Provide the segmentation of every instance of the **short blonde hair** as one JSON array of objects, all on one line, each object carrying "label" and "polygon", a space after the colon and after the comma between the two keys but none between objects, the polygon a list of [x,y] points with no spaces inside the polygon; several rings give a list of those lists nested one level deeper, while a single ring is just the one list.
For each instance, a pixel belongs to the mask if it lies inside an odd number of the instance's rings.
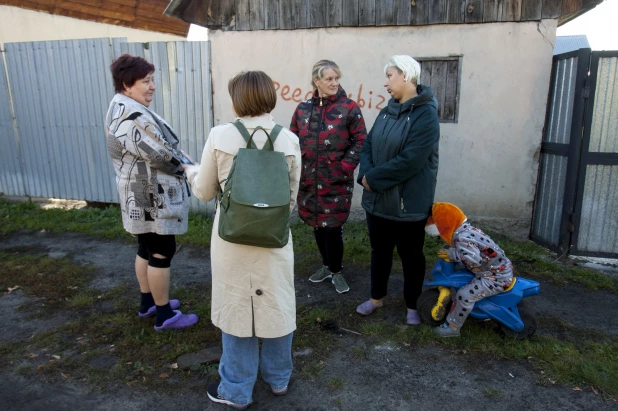
[{"label": "short blonde hair", "polygon": [[237,116],[242,117],[248,116],[255,117],[266,113],[270,113],[275,107],[277,98],[273,81],[267,74],[261,71],[249,71],[242,72],[230,80],[228,84],[228,90],[232,100],[234,110]]},{"label": "short blonde hair", "polygon": [[342,77],[341,71],[337,64],[332,61],[328,60],[320,60],[313,66],[312,73],[311,85],[313,89],[317,89],[314,83],[314,80],[319,80],[323,78],[324,71],[328,69],[333,69],[340,78]]},{"label": "short blonde hair", "polygon": [[390,59],[384,69],[385,74],[389,67],[395,67],[399,72],[404,74],[404,78],[406,82],[411,82],[418,86],[421,72],[421,66],[416,60],[411,57],[407,55],[393,55]]}]

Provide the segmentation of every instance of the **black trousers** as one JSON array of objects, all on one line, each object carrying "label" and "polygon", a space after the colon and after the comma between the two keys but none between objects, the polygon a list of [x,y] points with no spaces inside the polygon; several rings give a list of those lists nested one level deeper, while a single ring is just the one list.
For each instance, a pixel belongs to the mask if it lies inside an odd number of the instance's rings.
[{"label": "black trousers", "polygon": [[413,222],[404,222],[385,219],[366,213],[371,249],[371,298],[378,300],[386,296],[389,277],[392,269],[393,253],[395,246],[402,261],[404,280],[404,297],[407,308],[416,310],[416,302],[422,291],[425,272],[425,258],[423,253],[426,219]]},{"label": "black trousers", "polygon": [[314,230],[315,239],[322,258],[323,265],[328,267],[332,273],[339,273],[342,269],[342,263],[344,248],[342,235],[343,231],[341,226],[337,227],[326,227],[318,228]]}]

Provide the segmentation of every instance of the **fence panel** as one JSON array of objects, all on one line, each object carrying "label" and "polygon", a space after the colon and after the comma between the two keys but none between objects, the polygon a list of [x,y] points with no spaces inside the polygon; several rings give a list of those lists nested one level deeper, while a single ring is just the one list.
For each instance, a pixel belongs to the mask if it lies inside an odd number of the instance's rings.
[{"label": "fence panel", "polygon": [[618,257],[618,51],[592,52],[590,71],[590,97],[581,157],[582,161],[576,214],[579,216],[574,235],[574,247],[573,254],[607,257]]},{"label": "fence panel", "polygon": [[11,196],[25,196],[25,189],[22,174],[18,143],[18,135],[13,118],[12,105],[9,87],[4,61],[4,52],[0,60],[0,138],[2,149],[0,152],[0,193]]},{"label": "fence panel", "polygon": [[46,197],[108,202],[117,202],[117,194],[105,147],[103,122],[108,102],[114,94],[108,68],[111,63],[111,55],[109,51],[109,39],[78,40],[14,43],[6,43],[6,57],[20,139],[19,143],[22,160],[26,194],[35,197]]},{"label": "fence panel", "polygon": [[[212,126],[212,97],[210,71],[210,42],[185,42],[127,43],[125,39],[105,39],[77,40],[13,43],[6,43],[6,74],[3,64],[0,70],[0,132],[5,150],[0,153],[0,190],[8,195],[21,195],[105,202],[118,202],[114,172],[107,154],[104,133],[104,120],[109,103],[114,94],[113,84],[109,68],[114,58],[125,52],[145,57],[156,66],[155,79],[157,87],[154,100],[150,108],[168,121],[176,131],[180,139],[180,147],[199,161],[209,131]],[[193,210],[212,211],[214,203],[204,204],[193,198],[191,204]],[[14,107],[15,122],[10,108]],[[14,92],[9,92],[8,83]]]},{"label": "fence panel", "polygon": [[530,237],[537,242],[557,251],[561,254],[568,251],[572,229],[569,225],[569,218],[573,211],[575,182],[577,171],[580,141],[582,123],[585,104],[584,97],[584,88],[587,74],[590,49],[582,49],[577,51],[554,56],[544,132],[542,142],[539,175]]}]

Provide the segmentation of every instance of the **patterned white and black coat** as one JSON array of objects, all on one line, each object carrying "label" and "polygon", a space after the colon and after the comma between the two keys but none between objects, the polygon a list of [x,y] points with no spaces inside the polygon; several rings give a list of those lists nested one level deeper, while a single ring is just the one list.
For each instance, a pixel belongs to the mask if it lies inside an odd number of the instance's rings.
[{"label": "patterned white and black coat", "polygon": [[189,192],[184,171],[180,163],[181,154],[178,148],[178,139],[169,125],[160,117],[138,102],[122,94],[116,94],[112,100],[105,121],[108,153],[113,161],[122,214],[122,219],[125,230],[132,234],[155,233],[162,235],[174,235],[186,233],[188,225]]}]

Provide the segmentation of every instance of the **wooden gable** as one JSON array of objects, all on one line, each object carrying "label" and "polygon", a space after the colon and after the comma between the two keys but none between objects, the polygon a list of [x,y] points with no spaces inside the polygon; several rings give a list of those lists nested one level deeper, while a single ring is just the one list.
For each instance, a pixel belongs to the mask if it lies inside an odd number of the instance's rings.
[{"label": "wooden gable", "polygon": [[169,0],[0,0],[0,5],[7,5],[79,19],[121,26],[136,29],[158,32],[186,37],[189,29],[189,23],[164,15],[163,12],[168,4]]},{"label": "wooden gable", "polygon": [[437,24],[489,23],[516,21],[531,21],[545,19],[558,19],[559,26],[600,4],[604,0],[171,0],[165,14],[211,29],[234,30],[259,30],[292,29],[352,26],[413,26]]}]

